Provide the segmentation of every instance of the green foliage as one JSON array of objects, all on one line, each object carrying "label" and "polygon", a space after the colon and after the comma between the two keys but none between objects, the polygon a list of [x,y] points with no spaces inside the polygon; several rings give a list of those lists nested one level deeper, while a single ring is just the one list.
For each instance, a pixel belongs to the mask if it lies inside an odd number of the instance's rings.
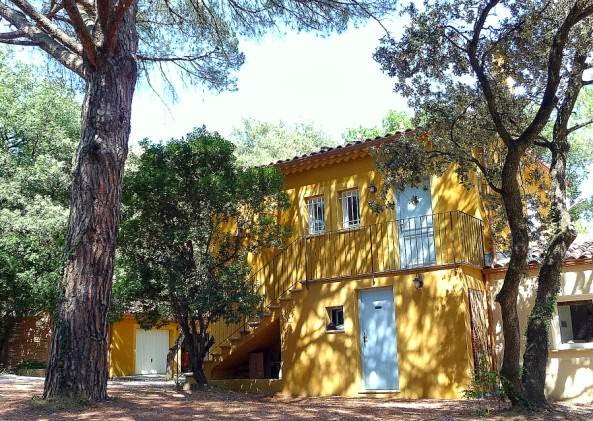
[{"label": "green foliage", "polygon": [[48,365],[44,362],[36,360],[25,360],[23,361],[22,361],[16,365],[16,369],[45,369]]},{"label": "green foliage", "polygon": [[490,363],[488,357],[485,355],[480,355],[478,366],[471,383],[469,387],[462,392],[465,399],[480,399],[493,397],[502,398],[504,397],[504,393],[501,380],[498,372],[490,370]]},{"label": "green foliage", "polygon": [[182,326],[189,320],[198,320],[206,326],[220,319],[230,322],[236,322],[255,311],[260,299],[248,279],[249,270],[247,255],[264,247],[281,245],[287,232],[285,227],[277,224],[277,213],[288,206],[286,194],[282,192],[283,179],[274,167],[243,168],[235,161],[233,144],[200,127],[181,139],[175,139],[161,145],[145,141],[141,143],[143,153],[135,159],[134,166],[126,175],[124,197],[124,216],[120,234],[120,274],[114,284],[114,295],[117,301],[126,303],[139,312],[143,325],[150,326],[173,316]]},{"label": "green foliage", "polygon": [[[495,187],[483,190],[486,203],[495,219],[493,232],[499,247],[508,248],[508,239],[498,234],[508,232],[505,214],[498,191],[504,182],[501,175],[508,147],[500,136],[501,126],[515,139],[529,126],[536,116],[546,85],[548,52],[551,38],[566,15],[569,5],[561,2],[549,8],[547,2],[500,2],[491,13],[504,18],[489,17],[476,47],[480,66],[485,72],[492,95],[489,104],[470,61],[469,42],[472,38],[477,12],[484,9],[484,2],[474,1],[454,2],[446,0],[425,3],[422,7],[408,6],[401,9],[410,21],[400,39],[384,38],[374,56],[386,73],[395,79],[395,91],[406,97],[416,116],[414,123],[425,128],[430,137],[430,145],[426,144],[424,172],[429,174],[436,169],[440,170],[453,163],[463,183],[467,183],[474,174],[480,187]],[[545,170],[537,161],[551,154],[531,143],[521,162],[522,199],[532,216],[548,206],[534,190],[547,191]],[[579,196],[580,187],[592,159],[590,136],[578,141],[579,131],[572,133],[574,149],[570,152],[568,174],[572,199]],[[404,156],[406,146],[385,147],[383,162],[392,162],[389,170],[403,172],[399,165],[413,169],[418,167],[417,159]],[[590,45],[586,32],[587,21],[583,21],[571,31],[570,48],[588,49]],[[591,118],[588,93],[582,93],[570,126],[585,122]],[[530,218],[532,239],[540,239],[545,224],[537,218]],[[584,201],[574,208],[574,214],[586,215],[589,201]],[[556,94],[562,100],[567,91],[564,78]],[[563,78],[570,74],[570,65],[567,60],[561,72]],[[492,116],[493,107],[501,118],[498,124]],[[554,111],[545,123],[551,126],[555,115]],[[437,160],[436,164],[428,163],[428,159]]]},{"label": "green foliage", "polygon": [[19,65],[0,51],[0,319],[15,318],[41,310],[52,310],[60,277],[62,251],[67,222],[71,163],[79,135],[79,118],[80,108],[72,93],[58,81],[47,81],[36,76],[38,69]]},{"label": "green foliage", "polygon": [[331,147],[336,146],[336,142],[330,138],[324,133],[311,124],[305,123],[300,123],[290,126],[282,122],[274,123],[260,121],[253,119],[244,119],[242,127],[234,129],[230,139],[236,146],[235,154],[241,164],[249,166],[266,165],[278,161],[319,150],[325,146]]},{"label": "green foliage", "polygon": [[363,139],[368,139],[382,136],[413,128],[412,118],[408,113],[394,110],[390,110],[383,119],[381,127],[364,127],[360,126],[356,128],[349,128],[342,136],[346,142]]},{"label": "green foliage", "polygon": [[160,71],[165,81],[170,81],[171,73],[178,72],[181,77],[217,90],[234,89],[236,80],[233,73],[244,63],[244,56],[240,49],[239,37],[259,37],[268,30],[278,27],[300,31],[340,32],[346,29],[350,23],[356,23],[374,16],[382,16],[393,8],[393,1],[373,0],[361,1],[347,0],[339,2],[325,0],[311,1],[293,0],[271,1],[263,0],[245,0],[226,2],[214,1],[194,2],[185,0],[176,2],[157,2],[140,0],[138,4],[138,27],[140,38],[139,50],[140,64],[146,70],[155,69]]}]

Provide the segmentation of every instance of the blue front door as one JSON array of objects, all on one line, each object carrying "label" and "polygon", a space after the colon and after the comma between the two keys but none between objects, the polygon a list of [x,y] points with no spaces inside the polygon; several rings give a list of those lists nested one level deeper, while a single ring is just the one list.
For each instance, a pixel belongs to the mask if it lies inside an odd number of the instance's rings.
[{"label": "blue front door", "polygon": [[360,291],[359,300],[360,339],[362,354],[363,376],[363,386],[365,390],[398,390],[399,384],[395,313],[393,294],[393,288],[375,288]]}]

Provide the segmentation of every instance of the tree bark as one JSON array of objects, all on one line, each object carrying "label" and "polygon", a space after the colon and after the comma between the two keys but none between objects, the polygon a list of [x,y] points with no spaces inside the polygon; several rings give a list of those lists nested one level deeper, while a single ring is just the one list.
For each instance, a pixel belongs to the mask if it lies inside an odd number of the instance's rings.
[{"label": "tree bark", "polygon": [[194,319],[185,319],[186,323],[180,323],[185,337],[185,343],[188,348],[190,367],[192,371],[194,379],[198,386],[205,386],[208,382],[204,371],[203,364],[204,360],[209,350],[214,343],[214,339],[207,331],[207,324],[202,321],[198,321]]},{"label": "tree bark", "polygon": [[510,144],[503,169],[502,197],[508,222],[511,230],[511,257],[501,290],[497,295],[496,300],[500,305],[502,318],[504,343],[503,359],[500,373],[503,380],[503,385],[506,395],[514,407],[522,402],[522,389],[520,371],[520,328],[517,310],[517,301],[519,286],[525,273],[529,244],[529,233],[518,177],[521,157],[524,153],[524,147]]},{"label": "tree bark", "polygon": [[522,382],[527,403],[532,409],[542,409],[548,407],[545,395],[545,383],[549,344],[549,326],[555,311],[557,298],[560,289],[561,269],[565,254],[577,235],[569,211],[567,193],[566,170],[569,150],[570,150],[568,125],[578,96],[582,87],[582,76],[587,66],[586,62],[587,54],[577,51],[574,57],[572,69],[564,98],[559,108],[554,125],[553,140],[550,146],[552,157],[550,168],[550,215],[551,237],[538,275],[536,299],[529,318],[526,335],[526,349],[523,357],[524,367]]},{"label": "tree bark", "polygon": [[135,21],[136,7],[132,5],[126,13],[119,29],[113,54],[103,59],[94,67],[86,63],[86,91],[82,111],[82,132],[73,173],[69,223],[64,255],[65,265],[54,325],[44,392],[44,399],[65,398],[99,401],[107,398],[108,311],[110,304],[113,268],[117,229],[120,219],[120,207],[123,172],[128,149],[132,99],[137,78],[136,54],[138,42]]}]

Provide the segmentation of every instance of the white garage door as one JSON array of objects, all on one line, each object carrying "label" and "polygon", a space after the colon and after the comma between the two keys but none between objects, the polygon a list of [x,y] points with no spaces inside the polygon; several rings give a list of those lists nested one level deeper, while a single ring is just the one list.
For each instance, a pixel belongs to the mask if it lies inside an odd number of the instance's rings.
[{"label": "white garage door", "polygon": [[148,330],[138,329],[136,332],[136,356],[135,360],[136,374],[166,374],[166,361],[169,345],[169,332],[166,330]]}]

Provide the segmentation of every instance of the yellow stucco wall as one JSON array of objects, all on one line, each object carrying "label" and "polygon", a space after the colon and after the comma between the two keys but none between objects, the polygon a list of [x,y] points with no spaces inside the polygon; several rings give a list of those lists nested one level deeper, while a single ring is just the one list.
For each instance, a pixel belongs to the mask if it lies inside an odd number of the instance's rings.
[{"label": "yellow stucco wall", "polygon": [[[560,400],[570,400],[578,402],[593,403],[593,344],[582,344],[586,347],[579,349],[563,349],[568,347],[560,342],[560,333],[557,312],[551,324],[550,335],[551,341],[549,357],[546,374],[546,393],[550,398]],[[561,290],[559,294],[558,302],[578,300],[593,300],[593,263],[565,266],[562,272]],[[521,332],[525,332],[529,315],[534,302],[537,288],[537,270],[531,270],[527,279],[520,285],[518,305],[518,309]],[[494,302],[494,297],[501,287],[504,276],[504,271],[490,275],[496,345],[497,359],[501,363],[504,342],[502,334],[502,325],[499,305]],[[525,351],[525,339],[522,334],[521,353]]]},{"label": "yellow stucco wall", "polygon": [[[396,219],[395,211],[386,211],[379,215],[374,214],[366,204],[370,201],[376,199],[377,194],[369,193],[369,186],[373,184],[378,187],[382,185],[383,181],[381,176],[376,169],[372,158],[368,156],[349,161],[336,163],[302,172],[285,176],[285,190],[290,197],[291,207],[281,216],[283,223],[289,224],[293,229],[295,236],[307,234],[307,219],[306,198],[314,196],[323,195],[326,203],[325,210],[326,229],[330,231],[340,229],[340,193],[345,190],[358,188],[360,193],[361,215],[361,225],[368,225],[381,221]],[[445,212],[459,210],[481,219],[481,203],[477,189],[468,192],[458,181],[455,171],[452,167],[448,172],[439,177],[431,177],[431,190],[433,213]]]},{"label": "yellow stucco wall", "polygon": [[[436,398],[458,398],[471,381],[473,365],[467,291],[468,287],[483,290],[481,270],[469,267],[447,268],[432,271],[417,270],[424,273],[424,287],[417,291],[412,282],[415,272],[381,277],[343,280],[337,282],[310,282],[307,289],[296,296],[295,301],[284,305],[281,327],[282,355],[282,392],[291,395],[337,395],[358,396],[361,389],[361,367],[358,328],[358,294],[361,289],[375,287],[393,287],[395,300],[400,382],[400,396],[407,398],[429,397]],[[377,215],[366,204],[375,197],[369,190],[371,183],[380,188],[382,179],[375,169],[372,158],[367,156],[285,176],[285,189],[292,203],[291,207],[280,215],[281,222],[291,225],[294,239],[307,234],[307,218],[306,199],[313,196],[324,195],[326,231],[341,230],[340,193],[346,189],[359,188],[361,225],[366,226],[396,219],[395,211],[389,210]],[[433,214],[459,210],[482,220],[483,211],[478,189],[467,191],[459,182],[452,167],[445,175],[430,178]],[[367,271],[369,253],[360,237],[366,231],[355,230],[346,234],[350,239],[332,258],[314,263],[309,280],[324,272],[324,264],[338,265],[348,273],[352,267],[359,273]],[[269,289],[280,278],[284,286],[305,279],[303,267],[286,267],[286,263],[277,258],[274,268],[267,268],[258,279]],[[344,333],[326,333],[327,307],[344,305],[345,329]],[[253,268],[260,268],[269,262],[272,251],[252,258],[250,262]],[[213,326],[216,339],[225,339],[229,329]],[[251,383],[247,380],[220,383],[233,387],[246,388]],[[388,251],[374,248],[374,256],[380,258]],[[453,247],[452,243],[444,241],[442,247]],[[300,251],[292,259],[302,259]]]},{"label": "yellow stucco wall", "polygon": [[[117,377],[135,375],[136,331],[141,328],[134,318],[129,316],[124,316],[121,320],[114,323],[110,326],[110,339],[108,360],[109,364],[109,374],[110,378]],[[169,330],[169,347],[173,346],[178,335],[178,326],[172,322],[158,327],[158,329]],[[175,363],[179,364],[179,358],[177,358]]]},{"label": "yellow stucco wall", "polygon": [[[397,342],[400,392],[398,396],[406,398],[459,398],[471,379],[473,366],[468,308],[467,287],[483,290],[480,271],[458,268],[423,273],[424,287],[418,291],[411,282],[415,274],[336,282],[310,283],[308,288],[284,310],[282,328],[283,393],[294,395],[335,395],[358,396],[362,389],[362,366],[359,341],[358,294],[361,289],[376,287],[393,287],[396,313]],[[326,333],[327,307],[344,306],[345,329],[343,333]]]}]

